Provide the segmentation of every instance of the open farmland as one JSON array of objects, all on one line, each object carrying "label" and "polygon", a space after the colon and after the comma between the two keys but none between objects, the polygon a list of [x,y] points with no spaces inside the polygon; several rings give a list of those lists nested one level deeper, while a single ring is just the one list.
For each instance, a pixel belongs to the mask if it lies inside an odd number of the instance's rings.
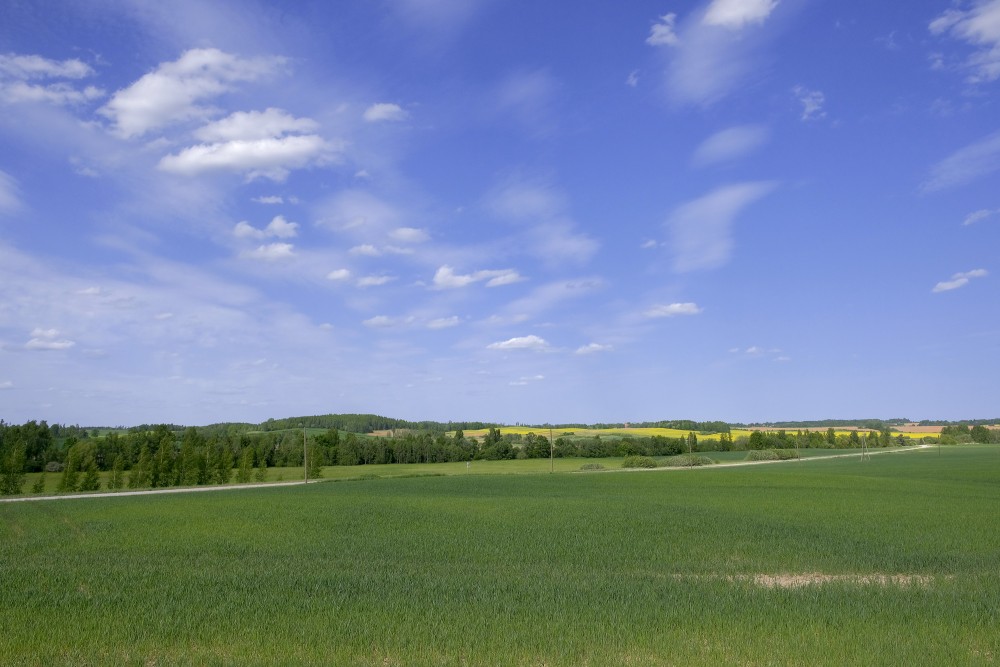
[{"label": "open farmland", "polygon": [[[682,429],[651,427],[636,427],[634,428],[556,428],[552,429],[554,438],[565,436],[584,437],[622,437],[645,438],[657,436],[671,438],[685,438],[691,431]],[[530,433],[547,437],[549,429],[538,427],[512,426],[503,426],[498,429],[504,435],[515,435],[524,436]],[[487,435],[488,429],[463,430],[464,437],[482,438]],[[730,430],[733,438],[749,437],[754,429],[734,429]],[[893,436],[902,434],[906,438],[922,438],[928,436],[928,432],[893,432]],[[755,430],[777,431],[784,430],[793,434],[800,430],[804,431],[813,430],[825,433],[827,429],[792,429],[763,428]],[[698,439],[718,440],[721,435],[717,433],[709,434],[697,433]],[[837,436],[848,436],[857,429],[834,429]],[[861,429],[860,433],[867,433],[866,429]]]},{"label": "open farmland", "polygon": [[863,463],[856,458],[683,472],[447,476],[360,480],[236,492],[0,505],[0,664],[333,664],[340,665],[993,664],[1000,655],[1000,543],[996,512],[1000,504],[1000,449],[986,446],[953,446],[877,456]]}]

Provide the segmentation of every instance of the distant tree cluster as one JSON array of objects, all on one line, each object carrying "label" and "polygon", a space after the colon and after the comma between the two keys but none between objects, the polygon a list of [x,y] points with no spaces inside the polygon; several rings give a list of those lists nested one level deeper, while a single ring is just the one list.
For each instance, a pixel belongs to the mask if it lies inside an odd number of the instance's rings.
[{"label": "distant tree cluster", "polygon": [[[498,426],[488,426],[483,438],[465,438],[463,426],[478,430],[484,427],[478,422],[409,422],[370,415],[330,415],[319,417],[269,421],[261,425],[225,424],[183,428],[163,424],[126,429],[87,429],[31,421],[19,426],[0,421],[0,495],[22,493],[27,473],[42,473],[30,490],[39,494],[45,487],[45,474],[59,474],[58,491],[66,492],[98,490],[103,475],[108,489],[227,484],[234,478],[239,483],[268,480],[268,467],[301,467],[306,453],[310,479],[320,477],[323,466],[419,463],[559,457],[597,458],[639,456],[651,457],[700,452],[806,448],[855,448],[911,444],[912,440],[891,432],[884,422],[881,428],[837,434],[833,425],[826,430],[757,430],[735,439],[725,423],[684,421],[650,422],[635,426],[673,428],[688,427],[688,434],[681,438],[584,435],[564,433],[551,442],[545,434],[502,434]],[[1000,443],[1000,431],[979,423],[946,425],[938,439],[943,443]],[[393,432],[388,438],[364,435],[376,430]],[[339,424],[359,430],[355,431],[316,424]],[[300,425],[315,429],[310,436]],[[707,432],[719,437],[704,437]]]}]

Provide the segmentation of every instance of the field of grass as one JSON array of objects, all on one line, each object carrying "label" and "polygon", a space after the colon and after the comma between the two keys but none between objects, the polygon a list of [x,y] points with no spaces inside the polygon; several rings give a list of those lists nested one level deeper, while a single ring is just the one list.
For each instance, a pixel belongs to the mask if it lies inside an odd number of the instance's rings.
[{"label": "field of grass", "polygon": [[473,665],[802,665],[995,664],[1000,657],[1000,447],[954,446],[871,457],[732,468],[716,467],[685,473],[484,475],[384,478],[232,492],[2,504],[0,511],[0,665],[158,664]]}]

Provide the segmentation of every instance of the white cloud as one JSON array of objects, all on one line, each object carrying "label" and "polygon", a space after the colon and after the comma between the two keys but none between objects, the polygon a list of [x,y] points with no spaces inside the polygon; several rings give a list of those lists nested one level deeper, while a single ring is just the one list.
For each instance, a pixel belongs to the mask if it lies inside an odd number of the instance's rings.
[{"label": "white cloud", "polygon": [[705,166],[718,163],[731,161],[746,156],[762,146],[767,141],[769,133],[766,127],[759,125],[743,125],[729,128],[719,131],[708,138],[695,150],[692,161],[695,166]]},{"label": "white cloud", "polygon": [[702,10],[695,10],[682,20],[669,13],[649,38],[672,47],[659,52],[666,61],[665,84],[669,100],[676,106],[689,105],[708,106],[718,102],[739,88],[749,85],[760,79],[765,71],[764,49],[780,29],[764,25],[779,3],[774,0],[715,0]]},{"label": "white cloud", "polygon": [[529,335],[527,336],[511,338],[505,341],[497,342],[488,345],[487,349],[502,350],[526,349],[529,350],[543,350],[549,348],[549,343],[543,339],[535,335]]},{"label": "white cloud", "polygon": [[971,271],[957,273],[952,276],[950,280],[937,283],[932,290],[932,294],[957,289],[966,285],[971,279],[985,277],[988,275],[988,271],[984,269],[976,269]]},{"label": "white cloud", "polygon": [[272,74],[286,62],[282,57],[263,57],[244,59],[214,48],[197,48],[186,51],[176,61],[163,63],[128,87],[117,92],[99,112],[112,121],[116,133],[125,138],[139,137],[153,129],[180,122],[211,117],[215,111],[198,103],[231,91],[236,83],[253,81]]},{"label": "white cloud", "polygon": [[668,220],[674,257],[674,270],[679,272],[716,268],[728,263],[734,247],[731,232],[732,223],[744,208],[768,194],[776,187],[776,183],[760,181],[743,183],[721,187],[700,198],[678,207]]},{"label": "white cloud", "polygon": [[679,41],[676,32],[676,21],[677,17],[676,13],[668,13],[659,18],[658,22],[653,25],[647,38],[645,43],[655,46],[672,46],[677,45]]},{"label": "white cloud", "polygon": [[80,91],[67,83],[57,83],[45,85],[30,84],[23,81],[0,81],[0,101],[12,104],[40,102],[62,106],[67,105],[78,105],[98,99],[104,96],[105,92],[101,89],[94,86],[87,86]]},{"label": "white cloud", "polygon": [[12,389],[14,387],[14,383],[13,382],[8,380],[9,381],[4,381],[0,382],[0,390]]},{"label": "white cloud", "polygon": [[370,328],[396,328],[405,326],[411,324],[415,318],[411,317],[406,317],[394,318],[383,315],[379,315],[363,321],[362,324]]},{"label": "white cloud", "polygon": [[943,160],[932,168],[930,177],[922,186],[923,192],[932,192],[966,184],[1000,169],[1000,132],[996,132],[975,143],[962,148]]},{"label": "white cloud", "polygon": [[452,267],[446,265],[438,268],[433,279],[433,284],[436,289],[452,289],[464,287],[477,282],[486,281],[486,287],[496,287],[520,282],[524,279],[514,269],[490,270],[483,270],[468,274],[456,274]]},{"label": "white cloud", "polygon": [[188,176],[192,176],[211,171],[225,171],[246,172],[250,179],[262,177],[281,182],[287,177],[290,169],[301,168],[314,164],[324,164],[333,160],[341,145],[331,143],[316,135],[296,135],[252,140],[237,140],[224,143],[196,145],[162,158],[159,164],[161,170]]},{"label": "white cloud", "polygon": [[35,328],[31,333],[31,339],[24,345],[25,349],[35,351],[46,351],[65,350],[75,346],[75,342],[67,339],[59,339],[60,332],[56,329],[47,329]]},{"label": "white cloud", "polygon": [[390,238],[401,243],[412,243],[414,244],[426,242],[430,237],[426,230],[408,227],[403,227],[392,230],[389,234]]},{"label": "white cloud", "polygon": [[734,30],[740,29],[750,24],[762,24],[779,4],[779,0],[713,0],[704,15],[703,22],[707,25],[723,27]]},{"label": "white cloud", "polygon": [[262,197],[257,197],[252,200],[257,203],[268,205],[284,204],[284,201],[281,196],[260,196]]},{"label": "white cloud", "polygon": [[194,132],[195,138],[207,143],[218,143],[242,140],[255,140],[278,137],[288,134],[303,134],[315,132],[318,128],[318,124],[310,118],[296,118],[281,109],[269,108],[264,111],[236,112],[227,117],[208,124]]},{"label": "white cloud", "polygon": [[798,101],[802,106],[802,111],[801,120],[806,121],[822,118],[826,116],[823,106],[825,103],[825,96],[821,91],[809,90],[802,86],[796,85],[792,91]]},{"label": "white cloud", "polygon": [[79,89],[66,82],[59,82],[43,84],[29,83],[27,81],[43,79],[80,79],[94,75],[94,69],[77,59],[57,61],[35,55],[0,54],[0,101],[11,104],[40,102],[58,105],[79,104],[101,98],[106,92],[92,85]]},{"label": "white cloud", "polygon": [[353,255],[367,256],[374,257],[381,256],[382,252],[377,248],[370,244],[363,244],[350,248],[349,253]]},{"label": "white cloud", "polygon": [[634,88],[638,86],[639,80],[639,70],[634,70],[629,73],[626,79],[625,83],[630,87]]},{"label": "white cloud", "polygon": [[0,54],[0,74],[14,78],[23,79],[61,78],[76,79],[88,77],[95,74],[94,70],[88,65],[77,59],[70,59],[62,61],[57,61],[35,55]]},{"label": "white cloud", "polygon": [[9,213],[16,211],[21,208],[21,203],[18,185],[14,178],[0,170],[0,214]]},{"label": "white cloud", "polygon": [[396,279],[392,276],[378,275],[374,275],[372,276],[365,276],[358,279],[357,286],[363,288],[384,285]]},{"label": "white cloud", "polygon": [[930,32],[935,35],[949,34],[973,47],[973,52],[966,60],[964,66],[969,72],[967,81],[972,84],[991,82],[1000,78],[1000,0],[978,0],[968,10],[956,9],[948,9],[929,24]]},{"label": "white cloud", "polygon": [[510,381],[509,384],[511,386],[525,386],[532,382],[536,382],[541,381],[545,379],[544,375],[538,374],[530,376],[521,376],[518,380]]},{"label": "white cloud", "polygon": [[427,323],[427,328],[436,330],[439,329],[454,327],[460,324],[459,316],[452,316],[450,317],[433,319]]},{"label": "white cloud", "polygon": [[645,250],[654,249],[660,245],[658,241],[651,239],[645,241],[641,244],[640,248]]},{"label": "white cloud", "polygon": [[699,314],[703,311],[696,303],[690,302],[674,303],[663,305],[655,305],[644,312],[644,315],[649,318],[657,318],[681,316],[695,315]]},{"label": "white cloud", "polygon": [[269,261],[276,261],[290,258],[294,256],[294,245],[287,243],[273,243],[260,246],[253,250],[243,252],[241,256],[245,258]]},{"label": "white cloud", "polygon": [[270,223],[262,230],[255,228],[245,221],[238,222],[234,229],[234,235],[240,238],[247,238],[262,239],[271,237],[284,238],[292,238],[297,235],[298,223],[290,222],[286,220],[283,216],[279,215],[274,217]]},{"label": "white cloud", "polygon": [[589,343],[578,348],[574,353],[578,355],[586,355],[611,351],[613,350],[613,346],[594,343]]},{"label": "white cloud", "polygon": [[344,268],[340,268],[329,272],[326,276],[328,280],[337,281],[344,281],[350,279],[351,275],[352,275],[350,270]]},{"label": "white cloud", "polygon": [[989,218],[1000,213],[1000,209],[991,210],[989,209],[981,209],[968,214],[963,221],[963,225],[966,226],[974,224],[978,222]]},{"label": "white cloud", "polygon": [[399,122],[407,119],[409,114],[397,104],[391,103],[377,103],[368,107],[363,113],[364,120],[370,123],[377,122]]}]

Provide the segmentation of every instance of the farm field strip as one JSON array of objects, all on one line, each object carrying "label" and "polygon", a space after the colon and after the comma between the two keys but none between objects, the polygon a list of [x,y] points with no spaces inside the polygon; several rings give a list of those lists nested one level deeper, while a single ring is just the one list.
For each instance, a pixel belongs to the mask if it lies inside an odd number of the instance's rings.
[{"label": "farm field strip", "polygon": [[[409,476],[438,476],[462,474],[488,475],[493,474],[541,474],[550,472],[548,459],[505,461],[476,461],[476,473],[462,463],[394,464],[359,466],[338,466],[324,467],[324,478],[310,479],[309,484],[330,481],[345,481],[368,477],[373,478]],[[698,470],[798,461],[843,458],[862,456],[860,451],[824,450],[802,449],[800,459],[748,461],[742,459],[746,452],[711,452],[717,458],[730,454],[740,455],[738,460],[721,460],[710,466],[641,468],[620,468],[622,459],[617,458],[600,470],[590,471],[580,470],[580,465],[596,459],[559,459],[559,473],[576,472],[624,472]],[[293,481],[278,481],[258,483],[232,483],[225,485],[214,485],[64,494],[46,494],[10,497],[0,497],[0,503],[117,497],[265,488],[300,485],[304,482],[300,479]],[[931,445],[919,445],[902,448],[881,449],[868,451],[864,455],[895,453],[925,449]],[[284,480],[284,472],[297,470],[300,476],[302,468],[282,469],[279,479]]]},{"label": "farm field strip", "polygon": [[76,503],[25,503],[0,505],[0,664],[37,665],[160,664],[515,665],[809,665],[988,664],[1000,651],[1000,546],[995,509],[1000,503],[1000,447],[952,445],[935,454],[875,457],[865,465],[842,458],[811,466],[723,467],[708,475],[463,475],[360,479],[350,482],[249,489],[240,494],[170,494]]}]

